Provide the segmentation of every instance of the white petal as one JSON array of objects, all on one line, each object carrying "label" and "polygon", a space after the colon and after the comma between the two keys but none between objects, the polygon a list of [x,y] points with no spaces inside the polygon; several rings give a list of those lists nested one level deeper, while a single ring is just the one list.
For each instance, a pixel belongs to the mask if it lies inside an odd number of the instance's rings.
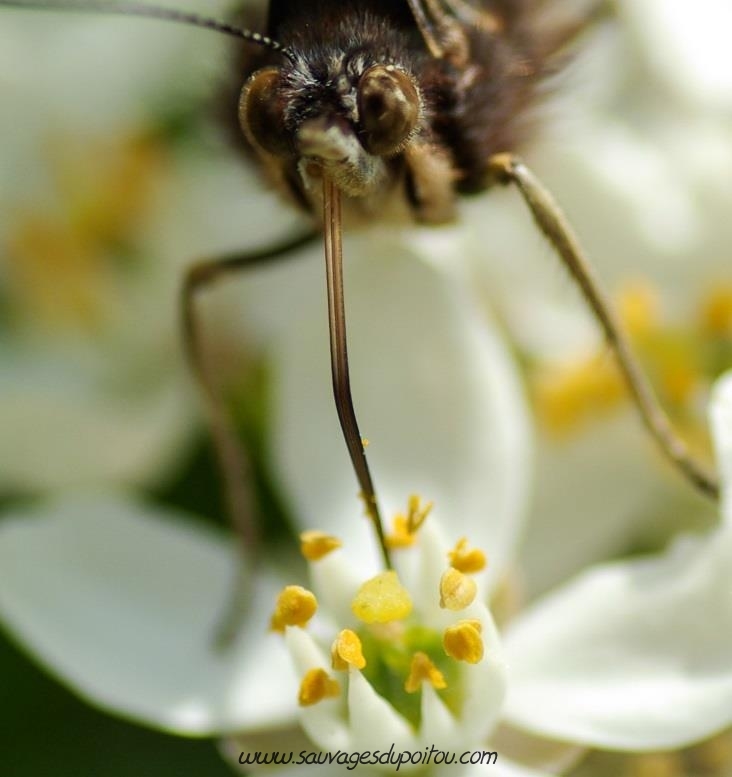
[{"label": "white petal", "polygon": [[[519,528],[527,481],[527,433],[521,391],[506,352],[492,328],[478,312],[467,288],[448,273],[435,269],[436,260],[417,242],[380,232],[357,236],[347,241],[345,290],[354,402],[363,435],[371,441],[367,451],[384,513],[388,516],[405,507],[407,496],[414,492],[434,501],[444,526],[450,526],[451,542],[463,535],[488,552],[497,574],[511,554]],[[292,331],[282,340],[276,359],[274,458],[301,525],[322,528],[347,539],[346,548],[359,548],[359,568],[367,576],[379,562],[372,533],[356,495],[358,489],[337,421],[331,390],[324,278],[321,271],[300,286],[301,306]],[[454,238],[449,247],[442,243],[438,260],[461,261],[457,233],[449,233]]]},{"label": "white petal", "polygon": [[294,719],[296,683],[288,656],[278,635],[267,633],[267,622],[280,584],[264,576],[257,581],[249,617],[235,643],[225,652],[216,651],[211,640],[234,577],[236,558],[233,547],[216,534],[197,528],[188,518],[132,503],[100,497],[48,505],[10,516],[0,524],[0,612],[13,633],[56,676],[93,704],[160,728],[192,736],[286,724]]},{"label": "white petal", "polygon": [[418,733],[421,747],[433,745],[442,749],[448,748],[456,742],[459,735],[459,724],[431,684],[423,681],[421,689],[421,721]]},{"label": "white petal", "polygon": [[640,38],[642,50],[656,73],[667,85],[694,103],[728,108],[732,103],[732,60],[729,55],[728,31],[732,26],[732,7],[727,0],[702,0],[694,4],[694,12],[689,14],[689,5],[683,0],[623,0],[623,14],[633,25],[635,35]]},{"label": "white petal", "polygon": [[341,628],[354,621],[355,617],[351,608],[351,604],[358,590],[364,581],[356,573],[351,563],[352,559],[341,550],[337,549],[318,561],[309,565],[310,575],[314,592],[317,597],[321,613],[325,613]]},{"label": "white petal", "polygon": [[636,750],[658,750],[678,747],[707,737],[732,722],[732,527],[725,526],[703,538],[685,537],[663,556],[610,565],[593,570],[541,602],[516,622],[505,637],[505,649],[511,663],[511,679],[505,713],[509,722],[542,735],[600,747]]},{"label": "white petal", "polygon": [[102,483],[123,484],[154,482],[176,462],[191,432],[191,405],[189,393],[180,375],[164,381],[157,387],[128,390],[129,375],[116,375],[120,383],[108,385],[96,371],[67,358],[68,354],[34,353],[30,359],[3,349],[0,385],[0,487],[7,489],[54,489]]},{"label": "white petal", "polygon": [[419,749],[410,724],[399,714],[389,702],[378,694],[368,680],[357,669],[350,669],[348,679],[348,699],[349,725],[351,733],[350,749],[362,751],[387,750],[393,743],[395,750],[410,749]]},{"label": "white petal", "polygon": [[728,373],[715,384],[714,393],[710,407],[710,423],[715,441],[717,463],[722,489],[722,513],[727,523],[732,523],[732,372]]},{"label": "white petal", "polygon": [[[708,507],[661,457],[640,422],[635,407],[627,407],[606,418],[594,419],[571,435],[557,439],[545,432],[539,435],[536,493],[528,531],[520,552],[520,570],[527,595],[531,598],[565,581],[591,564],[624,554],[638,536],[644,541],[657,523],[662,523],[663,536],[667,536],[684,524],[684,518]],[[674,515],[667,515],[669,509],[657,506],[672,500],[675,506]],[[713,517],[717,507],[709,506],[709,513]]]}]

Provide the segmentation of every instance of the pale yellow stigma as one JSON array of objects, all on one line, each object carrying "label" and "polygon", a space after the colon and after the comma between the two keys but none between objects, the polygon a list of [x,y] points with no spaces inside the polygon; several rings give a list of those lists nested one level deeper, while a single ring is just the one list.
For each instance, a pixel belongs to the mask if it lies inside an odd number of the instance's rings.
[{"label": "pale yellow stigma", "polygon": [[385,623],[406,618],[412,612],[412,602],[409,593],[401,584],[395,571],[389,570],[378,575],[362,584],[352,602],[351,609],[355,616],[364,623]]},{"label": "pale yellow stigma", "polygon": [[415,653],[412,659],[410,667],[410,673],[405,683],[404,688],[407,693],[416,693],[421,687],[423,682],[427,682],[437,690],[443,689],[447,687],[447,683],[442,673],[434,664],[426,653],[420,651]]},{"label": "pale yellow stigma", "polygon": [[474,580],[455,568],[450,567],[443,574],[440,581],[440,608],[457,611],[465,608],[474,601],[477,593],[477,584]]},{"label": "pale yellow stigma", "polygon": [[701,320],[702,326],[707,333],[719,337],[732,337],[732,285],[728,282],[721,284],[709,293],[703,303],[701,313]]},{"label": "pale yellow stigma", "polygon": [[304,627],[314,615],[317,609],[317,600],[314,594],[305,588],[298,586],[287,586],[279,595],[270,623],[270,630],[278,632],[284,632],[286,626],[293,626]]},{"label": "pale yellow stigma", "polygon": [[333,678],[322,668],[316,668],[308,671],[302,679],[298,696],[298,702],[300,706],[312,706],[327,698],[336,698],[340,693],[340,684]]},{"label": "pale yellow stigma", "polygon": [[453,550],[448,553],[449,562],[455,569],[467,574],[477,573],[485,569],[487,562],[484,552],[477,548],[469,549],[467,538],[461,538],[456,544]]},{"label": "pale yellow stigma", "polygon": [[342,547],[342,542],[337,538],[324,532],[316,530],[308,530],[300,533],[300,550],[305,559],[312,562],[318,561],[323,558],[334,550]]},{"label": "pale yellow stigma", "polygon": [[476,620],[462,620],[447,628],[443,635],[443,646],[447,655],[456,660],[463,661],[473,664],[477,663],[483,658],[484,646],[481,634],[482,628],[481,623]]},{"label": "pale yellow stigma", "polygon": [[366,661],[363,653],[361,640],[356,633],[348,629],[341,631],[332,645],[331,650],[332,666],[334,670],[343,671],[351,667],[358,669],[363,669],[366,665]]}]

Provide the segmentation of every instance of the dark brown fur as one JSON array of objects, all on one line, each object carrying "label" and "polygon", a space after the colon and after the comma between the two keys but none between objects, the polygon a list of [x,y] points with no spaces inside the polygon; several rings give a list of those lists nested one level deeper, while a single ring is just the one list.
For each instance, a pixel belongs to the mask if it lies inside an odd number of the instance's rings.
[{"label": "dark brown fur", "polygon": [[[550,34],[543,28],[538,0],[483,0],[472,5],[495,13],[500,22],[500,31],[493,33],[473,26],[459,25],[467,46],[467,61],[454,61],[449,57],[438,59],[430,55],[405,0],[271,0],[264,32],[307,62],[318,83],[303,87],[302,79],[289,77],[297,68],[285,58],[266,50],[244,47],[235,69],[239,87],[258,69],[271,64],[281,68],[285,85],[281,98],[288,104],[288,123],[294,127],[303,119],[327,112],[339,114],[339,100],[329,84],[328,67],[334,56],[342,53],[346,64],[360,58],[368,65],[392,64],[410,73],[421,91],[424,105],[423,120],[411,143],[420,147],[414,153],[402,152],[387,161],[415,220],[431,222],[449,220],[451,211],[445,197],[482,191],[491,184],[487,164],[493,153],[521,151],[535,125],[535,110],[547,77],[557,69],[557,51],[568,36],[561,29]],[[294,152],[291,158],[269,167],[269,179],[284,187],[301,207],[312,210],[312,201],[303,189]],[[431,152],[439,162],[423,173],[414,167]]]}]

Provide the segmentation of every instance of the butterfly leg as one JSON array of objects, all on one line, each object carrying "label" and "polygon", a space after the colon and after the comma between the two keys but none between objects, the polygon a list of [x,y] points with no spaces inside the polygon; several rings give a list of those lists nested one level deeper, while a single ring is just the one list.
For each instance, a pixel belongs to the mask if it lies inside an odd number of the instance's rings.
[{"label": "butterfly leg", "polygon": [[236,582],[231,604],[227,609],[216,641],[223,646],[234,636],[241,615],[245,610],[249,597],[247,592],[250,572],[257,554],[258,533],[253,500],[249,485],[251,469],[248,456],[239,439],[214,375],[207,363],[197,302],[201,293],[220,280],[279,258],[285,258],[314,239],[314,232],[266,249],[201,261],[191,266],[186,273],[182,286],[180,299],[182,336],[187,359],[202,398],[205,417],[209,428],[221,477],[227,508],[236,534],[242,559],[239,578]]},{"label": "butterfly leg", "polygon": [[504,185],[513,184],[518,188],[538,227],[548,240],[579,287],[585,299],[601,327],[647,430],[673,465],[700,491],[715,499],[719,497],[719,484],[715,476],[691,456],[685,444],[677,435],[655,396],[650,384],[633,354],[629,341],[607,296],[602,289],[569,222],[552,196],[523,162],[512,154],[499,154],[490,159],[489,168],[496,181]]}]

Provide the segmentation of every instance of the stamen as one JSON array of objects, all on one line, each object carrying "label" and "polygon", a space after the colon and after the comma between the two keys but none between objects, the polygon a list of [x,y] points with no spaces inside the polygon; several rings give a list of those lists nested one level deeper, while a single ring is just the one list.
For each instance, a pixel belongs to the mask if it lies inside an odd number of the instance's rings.
[{"label": "stamen", "polygon": [[332,665],[334,670],[343,671],[347,669],[351,666],[359,670],[365,668],[366,664],[366,660],[363,654],[362,645],[361,641],[357,634],[351,630],[346,629],[341,631],[332,646],[331,651]]},{"label": "stamen", "polygon": [[408,592],[401,584],[395,571],[389,570],[378,575],[362,584],[353,600],[351,607],[353,614],[364,623],[385,623],[406,618],[412,611],[412,601]]},{"label": "stamen", "polygon": [[270,630],[283,633],[287,626],[305,627],[317,610],[317,600],[314,594],[301,586],[287,586],[279,595],[270,623]]},{"label": "stamen", "polygon": [[410,532],[407,516],[401,513],[397,513],[393,519],[393,529],[392,533],[387,535],[386,539],[387,545],[390,549],[400,549],[410,547],[416,542],[416,535]]},{"label": "stamen", "polygon": [[392,549],[409,547],[413,545],[418,531],[424,523],[433,507],[433,501],[423,503],[418,495],[411,495],[408,500],[407,513],[398,513],[394,516],[393,523],[394,532],[386,537],[388,547]]},{"label": "stamen", "polygon": [[409,676],[405,682],[404,688],[407,693],[414,693],[420,689],[424,681],[429,682],[432,687],[438,690],[443,689],[447,687],[447,683],[442,673],[434,664],[426,653],[419,651],[414,654],[411,663]]},{"label": "stamen", "polygon": [[419,496],[414,494],[409,497],[408,502],[407,521],[409,534],[415,534],[423,524],[431,511],[434,505],[433,501],[428,501],[423,504]]},{"label": "stamen", "polygon": [[477,663],[483,658],[484,646],[481,634],[482,628],[481,623],[476,620],[462,620],[446,629],[443,635],[443,646],[447,655],[457,660],[473,664]]},{"label": "stamen", "polygon": [[450,567],[442,576],[440,583],[440,608],[456,611],[464,609],[475,600],[477,592],[477,585],[474,579],[467,576],[457,569]]},{"label": "stamen", "polygon": [[308,671],[302,679],[298,696],[298,702],[300,706],[312,706],[327,698],[334,698],[339,696],[341,690],[340,685],[337,680],[329,676],[325,670],[321,668],[316,668]]},{"label": "stamen", "polygon": [[312,562],[318,561],[334,550],[342,547],[342,542],[337,538],[324,532],[316,530],[308,530],[300,533],[300,550],[305,559]]},{"label": "stamen", "polygon": [[467,538],[461,538],[456,544],[453,550],[448,553],[449,562],[455,569],[467,574],[477,573],[485,569],[487,562],[484,552],[477,548],[469,549]]}]

